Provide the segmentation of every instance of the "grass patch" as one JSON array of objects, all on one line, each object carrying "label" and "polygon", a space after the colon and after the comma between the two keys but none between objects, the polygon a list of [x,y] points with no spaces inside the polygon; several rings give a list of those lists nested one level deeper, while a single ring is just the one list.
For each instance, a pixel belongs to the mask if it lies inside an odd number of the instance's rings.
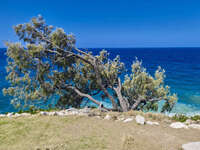
[{"label": "grass patch", "polygon": [[184,122],[188,119],[190,118],[184,115],[180,114],[179,115],[175,115],[172,117],[172,121],[173,120],[180,122]]},{"label": "grass patch", "polygon": [[200,121],[200,115],[196,115],[194,116],[193,116],[189,119],[196,121]]},{"label": "grass patch", "polygon": [[185,115],[181,114],[177,114],[179,115],[175,115],[172,117],[172,121],[173,120],[181,122],[184,122],[189,119],[195,121],[200,121],[200,115],[197,115],[189,117]]},{"label": "grass patch", "polygon": [[[123,113],[113,112],[108,113],[114,118],[108,121],[108,120],[99,119],[95,117],[79,116],[46,116],[34,115],[15,118],[9,118],[5,117],[0,119],[0,150],[17,150],[15,149],[26,150],[28,149],[33,150],[69,150],[117,150],[126,150],[130,149],[139,150],[144,150],[149,149],[158,150],[177,149],[183,144],[192,141],[198,141],[200,137],[198,130],[175,130],[169,127],[169,125],[162,122],[159,126],[155,126],[145,125],[141,126],[137,125],[135,121],[128,123],[124,123],[121,121],[114,121],[116,117],[130,117],[130,115],[135,116],[139,114],[145,117],[146,120],[162,120],[162,118],[166,119],[163,115],[147,113],[137,112],[132,111],[132,112]],[[107,113],[101,113],[102,117]],[[198,117],[194,118],[198,120]]]}]

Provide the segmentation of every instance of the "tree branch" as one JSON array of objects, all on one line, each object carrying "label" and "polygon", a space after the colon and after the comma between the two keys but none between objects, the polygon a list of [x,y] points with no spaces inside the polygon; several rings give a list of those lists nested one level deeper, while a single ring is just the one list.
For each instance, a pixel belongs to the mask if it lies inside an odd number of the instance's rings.
[{"label": "tree branch", "polygon": [[144,99],[138,99],[140,100],[136,100],[134,104],[133,104],[131,108],[132,110],[136,110],[139,105],[143,100]]},{"label": "tree branch", "polygon": [[[67,86],[65,87],[73,90],[79,95],[79,96],[88,98],[90,100],[101,107],[102,107],[102,103],[101,103],[93,98],[93,97],[87,94],[83,93],[79,90],[76,88],[72,86]],[[106,111],[110,110],[104,107],[101,109],[105,109]]]}]

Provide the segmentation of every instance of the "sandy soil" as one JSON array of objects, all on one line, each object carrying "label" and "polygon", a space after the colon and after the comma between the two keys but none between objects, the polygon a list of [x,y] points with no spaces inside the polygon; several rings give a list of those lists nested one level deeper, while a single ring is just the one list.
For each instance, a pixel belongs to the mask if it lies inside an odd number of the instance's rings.
[{"label": "sandy soil", "polygon": [[34,116],[14,118],[0,118],[0,150],[180,150],[181,145],[185,143],[191,142],[200,141],[200,130],[196,129],[173,129],[169,127],[169,121],[164,121],[166,122],[160,121],[160,126],[142,125],[138,125],[135,121],[127,123],[111,120],[105,120],[99,119],[95,117],[77,116],[67,116],[63,117],[55,116],[40,116],[36,115]]}]

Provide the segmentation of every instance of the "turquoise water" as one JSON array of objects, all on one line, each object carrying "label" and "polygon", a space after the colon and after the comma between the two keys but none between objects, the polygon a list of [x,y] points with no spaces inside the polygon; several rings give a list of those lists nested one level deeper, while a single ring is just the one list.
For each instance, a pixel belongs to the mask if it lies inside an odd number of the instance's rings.
[{"label": "turquoise water", "polygon": [[[159,65],[166,70],[166,74],[167,78],[165,83],[171,86],[171,91],[172,91],[178,94],[179,100],[177,104],[172,112],[176,112],[189,114],[200,113],[200,48],[106,48],[110,54],[111,59],[112,58],[117,55],[120,55],[121,61],[125,63],[128,70],[136,56],[139,60],[143,60],[144,65],[152,75]],[[6,74],[5,70],[6,62],[6,57],[4,54],[6,50],[0,52],[0,65],[1,63],[0,70],[0,91],[3,87],[7,87],[9,85],[5,79]],[[0,92],[0,113],[11,111],[15,109],[10,105],[9,97],[4,97]],[[94,54],[102,49],[95,49]],[[93,49],[88,49],[91,50]]]}]

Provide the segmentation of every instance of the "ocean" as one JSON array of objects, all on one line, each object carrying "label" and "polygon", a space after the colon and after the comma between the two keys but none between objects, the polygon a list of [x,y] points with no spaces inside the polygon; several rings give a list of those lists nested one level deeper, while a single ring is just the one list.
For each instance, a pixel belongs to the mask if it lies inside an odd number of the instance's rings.
[{"label": "ocean", "polygon": [[[121,61],[125,63],[127,69],[129,74],[131,65],[135,58],[136,57],[143,62],[144,67],[146,67],[148,72],[153,75],[156,69],[160,66],[166,71],[166,77],[165,84],[171,86],[171,91],[177,93],[178,97],[178,102],[171,113],[181,113],[190,115],[195,114],[200,114],[200,48],[105,48],[110,54],[110,58],[114,58],[116,55],[120,55]],[[8,83],[5,79],[6,73],[5,67],[7,63],[6,60],[5,49],[0,49],[0,65],[1,63],[0,70],[0,113],[10,112],[12,111],[16,111],[10,103],[10,97],[4,97],[1,91],[4,87],[8,87]],[[94,54],[96,54],[102,49],[96,48],[88,49],[89,51],[93,51]]]}]

